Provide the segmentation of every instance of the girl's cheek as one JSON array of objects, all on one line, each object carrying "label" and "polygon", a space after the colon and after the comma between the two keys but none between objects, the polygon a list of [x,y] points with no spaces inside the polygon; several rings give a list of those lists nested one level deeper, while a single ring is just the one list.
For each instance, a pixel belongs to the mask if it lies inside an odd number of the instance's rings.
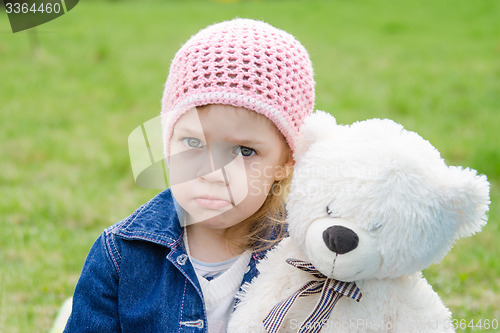
[{"label": "girl's cheek", "polygon": [[246,161],[245,166],[248,180],[249,179],[260,179],[264,178],[267,171],[260,162],[258,162],[254,160],[255,161]]},{"label": "girl's cheek", "polygon": [[255,179],[250,181],[249,186],[249,196],[258,197],[263,197],[267,196],[272,186],[272,182],[270,181],[264,181]]},{"label": "girl's cheek", "polygon": [[240,156],[228,164],[223,168],[228,181],[228,185],[231,197],[233,201],[236,205],[242,202],[248,196],[249,192],[249,184],[250,180],[248,177],[248,173],[244,161]]}]

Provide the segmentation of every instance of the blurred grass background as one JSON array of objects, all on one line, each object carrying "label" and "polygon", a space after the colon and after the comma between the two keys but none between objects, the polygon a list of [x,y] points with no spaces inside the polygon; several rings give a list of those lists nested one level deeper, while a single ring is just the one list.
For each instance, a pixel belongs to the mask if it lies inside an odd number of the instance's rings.
[{"label": "blurred grass background", "polygon": [[29,31],[12,34],[5,11],[0,7],[0,332],[47,332],[59,307],[72,292],[89,248],[104,228],[125,217],[158,192],[139,188],[134,184],[128,154],[127,137],[135,127],[159,114],[161,93],[171,59],[183,42],[206,25],[238,16],[262,19],[295,35],[308,49],[314,65],[317,88],[316,108],[331,112],[341,124],[376,117],[388,117],[419,133],[437,147],[449,164],[469,166],[487,175],[492,184],[489,223],[479,235],[459,241],[444,260],[423,272],[458,320],[500,320],[500,238],[499,217],[500,153],[498,136],[500,126],[500,2],[491,0],[353,1],[112,1],[108,2],[87,0],[60,18]]}]

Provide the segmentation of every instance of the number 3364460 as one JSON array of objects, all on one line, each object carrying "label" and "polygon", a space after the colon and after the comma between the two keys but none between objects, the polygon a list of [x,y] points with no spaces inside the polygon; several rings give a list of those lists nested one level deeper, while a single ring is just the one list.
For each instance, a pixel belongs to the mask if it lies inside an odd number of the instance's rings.
[{"label": "number 3364460", "polygon": [[34,3],[31,6],[27,3],[14,3],[8,2],[5,4],[6,12],[9,14],[13,13],[16,14],[24,14],[45,13],[49,14],[54,13],[58,13],[61,11],[61,7],[60,3],[43,3],[38,4]]},{"label": "number 3364460", "polygon": [[468,321],[464,319],[454,319],[453,318],[452,323],[453,328],[457,330],[461,329],[462,330],[467,328],[475,330],[475,329],[482,330],[487,330],[491,329],[493,330],[497,330],[499,326],[499,323],[497,319],[486,319],[472,320]]}]

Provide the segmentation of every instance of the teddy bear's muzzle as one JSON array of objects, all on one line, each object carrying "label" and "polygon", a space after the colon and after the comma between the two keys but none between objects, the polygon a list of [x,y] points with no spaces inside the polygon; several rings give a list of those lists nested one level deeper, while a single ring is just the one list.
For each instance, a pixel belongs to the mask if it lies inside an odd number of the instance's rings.
[{"label": "teddy bear's muzzle", "polygon": [[323,232],[323,239],[327,247],[332,251],[338,254],[344,254],[349,252],[353,250],[358,246],[359,242],[359,237],[355,232],[348,228],[339,225],[335,225],[328,228]]}]

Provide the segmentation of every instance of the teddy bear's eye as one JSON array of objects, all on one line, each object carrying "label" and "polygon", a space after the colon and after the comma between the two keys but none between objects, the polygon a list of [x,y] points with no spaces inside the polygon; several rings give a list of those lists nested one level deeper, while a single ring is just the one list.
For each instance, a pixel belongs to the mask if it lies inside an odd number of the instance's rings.
[{"label": "teddy bear's eye", "polygon": [[339,218],[340,216],[340,214],[336,211],[335,211],[329,206],[327,206],[326,209],[327,214],[331,217],[334,218]]},{"label": "teddy bear's eye", "polygon": [[375,224],[370,228],[370,231],[376,231],[380,229],[383,225],[383,224],[379,222]]}]

